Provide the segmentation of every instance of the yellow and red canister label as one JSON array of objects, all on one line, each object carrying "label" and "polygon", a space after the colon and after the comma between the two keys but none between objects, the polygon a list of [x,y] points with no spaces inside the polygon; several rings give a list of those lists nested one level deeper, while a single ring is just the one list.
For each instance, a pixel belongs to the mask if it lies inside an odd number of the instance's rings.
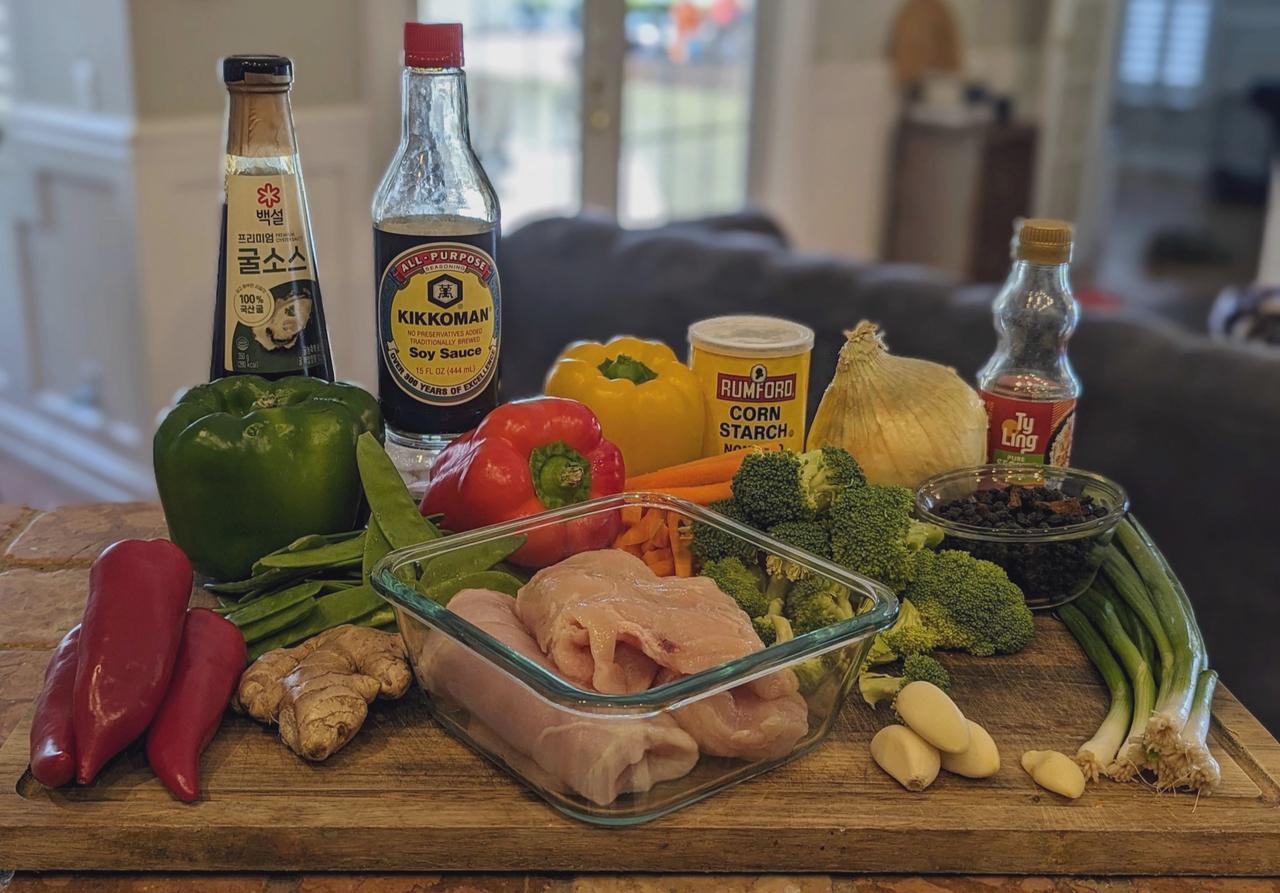
[{"label": "yellow and red canister label", "polygon": [[702,385],[708,409],[703,446],[704,455],[715,455],[756,446],[775,445],[798,451],[803,450],[809,367],[809,352],[777,357],[733,357],[704,350],[695,345],[692,350],[692,368]]}]

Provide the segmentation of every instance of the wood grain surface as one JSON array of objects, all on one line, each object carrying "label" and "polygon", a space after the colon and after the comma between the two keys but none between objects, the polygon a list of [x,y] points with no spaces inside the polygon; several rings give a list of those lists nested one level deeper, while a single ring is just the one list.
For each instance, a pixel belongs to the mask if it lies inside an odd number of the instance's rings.
[{"label": "wood grain surface", "polygon": [[202,759],[205,797],[192,807],[175,802],[148,771],[140,750],[124,753],[92,787],[46,791],[26,773],[26,720],[0,749],[0,866],[17,869],[302,871],[306,870],[590,872],[594,871],[845,872],[1136,875],[1280,875],[1280,744],[1225,690],[1217,700],[1212,742],[1223,767],[1223,785],[1211,798],[1158,793],[1138,784],[1098,783],[1073,803],[1038,789],[1017,765],[1022,750],[1046,747],[1070,752],[1095,729],[1105,709],[1103,689],[1072,639],[1056,621],[1041,617],[1034,645],[1018,656],[982,660],[948,656],[957,703],[989,729],[1002,751],[1002,771],[985,782],[944,775],[924,794],[905,793],[869,760],[866,742],[887,717],[850,702],[828,741],[798,761],[652,823],[629,829],[595,829],[564,817],[435,726],[416,692],[403,702],[378,705],[353,743],[322,765],[305,764],[282,746],[272,731],[239,717],[229,719]]}]

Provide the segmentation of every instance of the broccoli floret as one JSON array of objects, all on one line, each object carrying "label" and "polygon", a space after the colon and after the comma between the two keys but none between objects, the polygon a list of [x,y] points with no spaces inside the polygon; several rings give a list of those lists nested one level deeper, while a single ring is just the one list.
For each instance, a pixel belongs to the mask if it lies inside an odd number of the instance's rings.
[{"label": "broccoli floret", "polygon": [[914,555],[912,581],[905,594],[921,612],[925,625],[936,635],[939,648],[965,651],[978,656],[1018,652],[1031,641],[1034,631],[1032,616],[1021,591],[998,565],[958,550],[944,550],[939,552],[922,551]]},{"label": "broccoli floret", "polygon": [[846,451],[831,446],[803,453],[782,450],[751,454],[745,458],[732,483],[734,498],[750,522],[759,528],[766,529],[785,522],[812,520],[827,509],[840,491],[865,480],[861,469]]},{"label": "broccoli floret", "polygon": [[820,512],[827,509],[838,493],[849,487],[866,483],[865,474],[853,456],[847,451],[839,447],[825,446],[800,455],[803,466],[803,483],[806,491],[812,495]]},{"label": "broccoli floret", "polygon": [[815,575],[810,575],[795,583],[785,597],[784,614],[790,621],[797,636],[854,617],[848,589],[837,582]]},{"label": "broccoli floret", "polygon": [[915,681],[927,681],[946,691],[950,689],[951,681],[949,673],[934,657],[926,654],[913,654],[904,659],[902,675],[896,677],[888,674],[874,673],[863,673],[858,680],[860,692],[865,702],[874,708],[887,701],[891,702],[905,685]]},{"label": "broccoli floret", "polygon": [[937,526],[912,519],[913,494],[907,487],[870,485],[848,488],[835,499],[830,512],[830,527],[833,558],[837,563],[877,580],[896,591],[901,591],[911,579],[913,553],[940,543],[942,531]]},{"label": "broccoli floret", "polygon": [[768,613],[770,602],[759,585],[757,576],[737,557],[728,557],[715,561],[704,562],[701,571],[702,575],[711,579],[721,591],[733,598],[750,617],[758,617]]},{"label": "broccoli floret", "polygon": [[[735,536],[701,521],[694,521],[692,525],[692,540],[690,546],[692,554],[701,562],[713,561],[729,557],[736,557],[747,563],[754,563],[757,558],[757,550],[755,546]],[[710,503],[708,508],[740,523],[747,524],[747,519],[735,502],[730,499]]]},{"label": "broccoli floret", "polygon": [[756,632],[766,646],[781,642],[785,642],[795,637],[789,621],[779,614],[770,613],[763,616],[753,618],[752,622]]},{"label": "broccoli floret", "polygon": [[[770,528],[768,534],[779,541],[823,558],[830,558],[830,540],[825,528],[817,522],[794,521],[781,523]],[[795,562],[775,555],[769,555],[766,559],[766,571],[772,577],[783,577],[789,581],[795,581],[807,575],[806,569]]]},{"label": "broccoli floret", "polygon": [[828,655],[820,655],[808,659],[792,667],[796,675],[800,692],[805,695],[809,695],[818,689],[826,680],[830,678],[833,671],[833,666],[828,660]]},{"label": "broccoli floret", "polygon": [[900,603],[899,613],[892,626],[875,637],[866,659],[867,665],[877,665],[891,663],[909,655],[932,651],[938,647],[937,637],[932,630],[925,626],[922,614],[910,600],[903,598]]}]

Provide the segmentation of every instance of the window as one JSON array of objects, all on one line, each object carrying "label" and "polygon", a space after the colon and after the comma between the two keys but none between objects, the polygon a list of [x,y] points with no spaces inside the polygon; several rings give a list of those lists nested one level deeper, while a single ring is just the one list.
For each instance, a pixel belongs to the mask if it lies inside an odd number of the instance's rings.
[{"label": "window", "polygon": [[754,0],[713,0],[709,2],[628,0],[625,23],[627,42],[622,101],[622,145],[619,218],[627,225],[650,225],[671,219],[733,211],[745,204],[754,36]]},{"label": "window", "polygon": [[[746,202],[755,0],[418,0],[421,20],[463,22],[473,144],[500,197],[505,227],[511,228],[540,215],[573,213],[585,203],[615,213],[625,225],[653,225],[669,220],[737,210]],[[601,90],[598,105],[593,98],[588,122],[583,121],[584,70],[592,81],[620,85],[619,91]],[[591,21],[593,40],[584,40],[583,19]],[[614,40],[598,40],[603,30]]]},{"label": "window", "polygon": [[1159,94],[1173,101],[1183,101],[1202,86],[1212,18],[1211,0],[1130,0],[1124,24],[1119,62],[1120,82],[1131,98],[1150,99]]},{"label": "window", "polygon": [[506,230],[539,216],[572,213],[580,207],[580,106],[582,39],[581,28],[582,0],[547,0],[537,3],[514,3],[509,0],[419,0],[419,19],[426,21],[460,21],[463,26],[472,143],[499,196]]}]

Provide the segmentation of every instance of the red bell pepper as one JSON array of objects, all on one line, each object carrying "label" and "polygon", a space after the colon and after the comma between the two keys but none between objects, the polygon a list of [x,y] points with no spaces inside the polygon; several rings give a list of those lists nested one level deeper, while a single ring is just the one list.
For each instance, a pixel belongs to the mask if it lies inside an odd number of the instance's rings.
[{"label": "red bell pepper", "polygon": [[230,699],[247,662],[247,648],[242,634],[236,626],[211,610],[196,607],[187,613],[178,654],[167,692],[147,733],[146,752],[151,769],[168,790],[182,802],[192,802],[199,798],[199,756],[216,733]]},{"label": "red bell pepper", "polygon": [[[501,405],[489,414],[478,427],[454,440],[437,456],[421,506],[423,514],[443,514],[443,526],[458,532],[520,518],[592,498],[621,492],[626,479],[621,451],[603,436],[598,419],[588,407],[574,400],[545,397]],[[529,532],[527,542],[510,558],[514,563],[531,568],[545,567],[580,551],[607,548],[619,531],[618,512],[606,512]]]},{"label": "red bell pepper", "polygon": [[75,753],[72,717],[72,698],[77,666],[77,654],[81,628],[78,624],[66,634],[55,650],[46,670],[43,689],[36,701],[30,734],[30,764],[32,776],[46,787],[58,787],[71,781],[75,776]]},{"label": "red bell pepper", "polygon": [[90,783],[105,763],[144,733],[163,701],[177,653],[192,584],[192,568],[185,554],[169,540],[158,540],[125,540],[111,545],[95,560],[90,573],[89,595],[82,623],[73,696],[73,720],[77,757],[77,780],[82,784]]}]

